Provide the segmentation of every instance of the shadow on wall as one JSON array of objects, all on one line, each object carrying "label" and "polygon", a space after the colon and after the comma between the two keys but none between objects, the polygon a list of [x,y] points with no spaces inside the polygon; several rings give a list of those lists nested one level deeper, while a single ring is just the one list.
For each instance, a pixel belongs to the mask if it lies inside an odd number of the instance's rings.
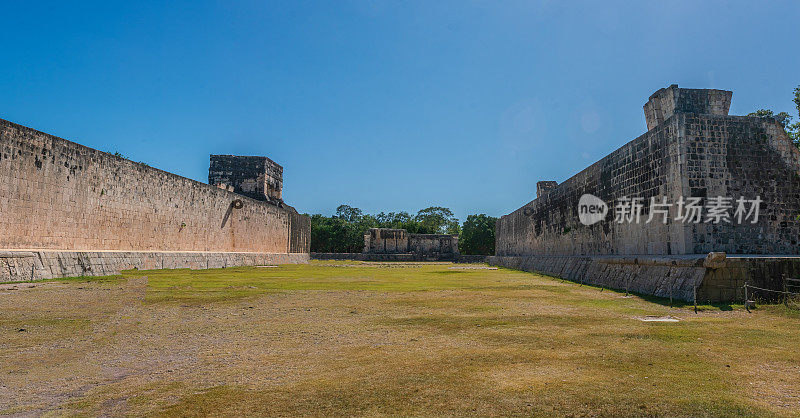
[{"label": "shadow on wall", "polygon": [[240,199],[234,199],[236,200],[232,201],[227,210],[223,218],[222,225],[221,223],[221,228],[224,228],[226,225],[228,220],[234,209],[241,209],[243,206],[243,201]]}]

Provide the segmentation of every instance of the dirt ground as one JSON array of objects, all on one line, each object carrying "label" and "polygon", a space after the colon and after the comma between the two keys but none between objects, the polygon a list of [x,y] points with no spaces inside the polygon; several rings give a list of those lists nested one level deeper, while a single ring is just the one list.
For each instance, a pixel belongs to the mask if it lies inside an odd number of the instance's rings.
[{"label": "dirt ground", "polygon": [[[800,317],[779,307],[762,307],[751,314],[738,307],[703,307],[698,315],[688,306],[670,307],[665,303],[522,272],[456,266],[448,264],[390,264],[325,261],[308,265],[255,268],[127,272],[120,277],[0,285],[0,414],[23,415],[63,414],[162,415],[392,415],[471,414],[494,415],[799,415],[800,408]],[[641,321],[647,317],[674,318],[675,322]]]}]

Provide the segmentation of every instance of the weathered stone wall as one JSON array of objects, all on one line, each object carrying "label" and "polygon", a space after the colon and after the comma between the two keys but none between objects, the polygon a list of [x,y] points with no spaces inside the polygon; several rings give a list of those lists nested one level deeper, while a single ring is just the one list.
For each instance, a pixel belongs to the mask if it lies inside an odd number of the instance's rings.
[{"label": "weathered stone wall", "polygon": [[134,251],[75,251],[42,250],[38,251],[0,251],[0,282],[17,281],[25,281],[54,278],[115,275],[124,270],[139,269],[165,269],[184,268],[199,269],[282,264],[293,263],[306,263],[309,259],[309,253],[261,253],[239,252],[172,252],[162,251],[158,252]]},{"label": "weathered stone wall", "polygon": [[294,211],[249,198],[89,148],[0,119],[0,227],[0,249],[39,249],[72,250],[245,252],[269,253],[308,252],[308,221]]},{"label": "weathered stone wall", "polygon": [[441,259],[452,259],[458,257],[458,236],[439,234],[409,234],[405,229],[371,228],[364,235],[365,246],[363,252],[365,254],[414,254],[422,258]]},{"label": "weathered stone wall", "polygon": [[[375,262],[432,262],[431,257],[419,254],[410,253],[388,254],[352,253],[310,253],[311,259],[326,260],[349,260]],[[487,261],[487,256],[481,255],[469,255],[457,254],[453,256],[440,261],[444,262],[467,263],[483,263]]]},{"label": "weathered stone wall", "polygon": [[[718,268],[706,269],[706,274],[701,285],[698,289],[698,301],[744,301],[744,283],[762,289],[769,289],[779,291],[784,290],[784,278],[800,280],[800,257],[794,256],[729,256]],[[783,301],[783,295],[779,293],[759,290],[748,288],[748,300],[771,301]]]},{"label": "weathered stone wall", "polygon": [[553,189],[559,185],[556,181],[537,181],[537,189],[536,198],[541,197],[545,195],[549,191]]},{"label": "weathered stone wall", "polygon": [[290,221],[289,238],[289,253],[302,253],[306,254],[310,253],[310,218],[306,215],[299,214],[292,208],[290,208],[289,221]]},{"label": "weathered stone wall", "polygon": [[642,258],[605,256],[570,256],[533,255],[508,257],[500,256],[489,256],[489,265],[496,265],[521,270],[540,273],[581,283],[619,290],[689,301],[693,300],[695,289],[701,286],[706,273],[702,263],[703,257],[664,259],[648,256]]},{"label": "weathered stone wall", "polygon": [[409,252],[428,257],[432,257],[440,259],[444,259],[456,257],[459,253],[458,248],[458,236],[453,235],[435,234],[409,234],[408,245]]},{"label": "weathered stone wall", "polygon": [[[531,256],[488,256],[489,264],[554,276],[580,283],[636,293],[646,294],[692,302],[696,299],[698,303],[740,302],[744,300],[744,283],[764,289],[783,290],[783,276],[790,278],[800,278],[800,257],[784,256],[734,256],[726,259],[714,268],[705,266],[705,255],[669,256],[560,256],[535,255]],[[780,300],[780,295],[773,292],[756,291],[751,288],[748,296],[752,299],[772,301]]]},{"label": "weathered stone wall", "polygon": [[635,196],[647,199],[656,196],[666,196],[674,202],[680,194],[680,143],[676,140],[678,128],[676,121],[672,119],[627,144],[514,212],[499,219],[496,228],[496,255],[535,255],[620,254],[661,254],[682,253],[682,244],[665,239],[676,226],[652,223],[646,228],[633,224],[619,224],[611,222],[613,213],[610,207],[606,220],[590,226],[580,224],[577,211],[579,198],[586,193],[592,194],[608,202],[622,196]]},{"label": "weathered stone wall", "polygon": [[681,187],[685,195],[703,197],[723,196],[752,198],[759,196],[762,201],[758,223],[682,223],[683,235],[686,239],[685,253],[704,253],[722,251],[731,254],[800,254],[800,154],[778,123],[768,119],[739,116],[720,116],[689,114],[675,115],[683,133],[683,160]]},{"label": "weathered stone wall", "polygon": [[[667,114],[667,119],[642,135],[511,214],[501,217],[497,224],[497,256],[557,255],[648,254],[655,255],[692,254],[719,251],[737,254],[800,254],[798,239],[800,234],[800,154],[775,120],[750,117],[689,113],[680,113],[687,109],[710,109],[716,112],[727,111],[724,94],[714,91],[704,94],[719,103],[703,107],[696,102],[703,96],[702,91],[677,89],[683,98]],[[706,205],[709,197],[721,196],[733,198],[762,199],[758,223],[702,223],[676,222],[677,202],[681,196],[702,198],[701,204]],[[581,224],[577,213],[579,197],[587,193],[597,196],[610,205],[605,221],[588,226]],[[614,223],[614,202],[624,196],[643,198],[644,205],[641,223]],[[653,222],[646,223],[650,197],[664,198],[672,204],[666,225],[657,216]]]},{"label": "weathered stone wall", "polygon": [[[494,264],[549,274],[603,286],[665,296],[677,292],[677,297],[688,301],[696,292],[699,299],[716,302],[742,299],[744,282],[774,290],[782,290],[776,282],[782,274],[800,274],[800,257],[781,258],[770,255],[800,255],[800,153],[775,119],[727,115],[732,93],[720,90],[680,89],[675,85],[655,93],[644,107],[649,131],[559,185],[544,190],[537,198],[511,214],[501,217],[496,226],[496,257],[490,258]],[[605,219],[587,226],[580,222],[578,203],[583,194],[595,195],[609,206]],[[641,221],[619,223],[614,220],[616,203],[626,198],[642,198]],[[679,199],[698,198],[704,210],[700,223],[677,221]],[[735,219],[738,198],[760,199],[758,221]],[[708,208],[716,197],[728,198],[730,222],[708,223]],[[710,252],[725,252],[733,255],[724,269],[688,263],[684,258],[700,260]],[[658,213],[649,223],[651,197],[670,204],[667,223]],[[762,255],[754,258],[736,257],[743,254]]]},{"label": "weathered stone wall", "polygon": [[407,253],[409,244],[409,234],[403,229],[375,228],[370,228],[364,235],[365,242],[364,253],[381,254]]}]

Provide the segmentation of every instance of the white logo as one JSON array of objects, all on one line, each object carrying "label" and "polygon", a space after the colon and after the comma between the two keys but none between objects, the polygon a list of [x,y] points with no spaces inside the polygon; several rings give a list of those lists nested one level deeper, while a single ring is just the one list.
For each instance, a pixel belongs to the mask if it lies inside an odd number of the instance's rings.
[{"label": "white logo", "polygon": [[585,225],[592,225],[602,220],[604,220],[608,211],[608,206],[603,200],[591,194],[585,194],[580,197],[578,205],[578,213],[580,222]]}]

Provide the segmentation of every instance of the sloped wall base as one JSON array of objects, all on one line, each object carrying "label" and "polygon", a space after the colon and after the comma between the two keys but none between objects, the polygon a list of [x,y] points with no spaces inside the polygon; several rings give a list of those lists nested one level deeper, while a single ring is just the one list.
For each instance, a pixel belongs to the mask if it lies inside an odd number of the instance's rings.
[{"label": "sloped wall base", "polygon": [[309,253],[259,253],[237,252],[162,252],[116,251],[76,251],[34,250],[32,251],[0,251],[0,282],[36,280],[54,278],[88,276],[100,276],[118,274],[123,270],[136,269],[163,269],[186,268],[197,269],[276,264],[308,263]]},{"label": "sloped wall base", "polygon": [[[744,300],[744,283],[766,289],[783,290],[784,277],[800,278],[800,256],[742,255],[728,255],[724,262],[714,268],[704,267],[705,254],[682,256],[493,256],[488,258],[489,264],[514,269],[540,273],[582,283],[638,293],[693,302],[696,293],[698,303],[717,303],[740,302]],[[751,291],[750,295],[762,300],[775,300],[781,297],[775,292]]]}]

